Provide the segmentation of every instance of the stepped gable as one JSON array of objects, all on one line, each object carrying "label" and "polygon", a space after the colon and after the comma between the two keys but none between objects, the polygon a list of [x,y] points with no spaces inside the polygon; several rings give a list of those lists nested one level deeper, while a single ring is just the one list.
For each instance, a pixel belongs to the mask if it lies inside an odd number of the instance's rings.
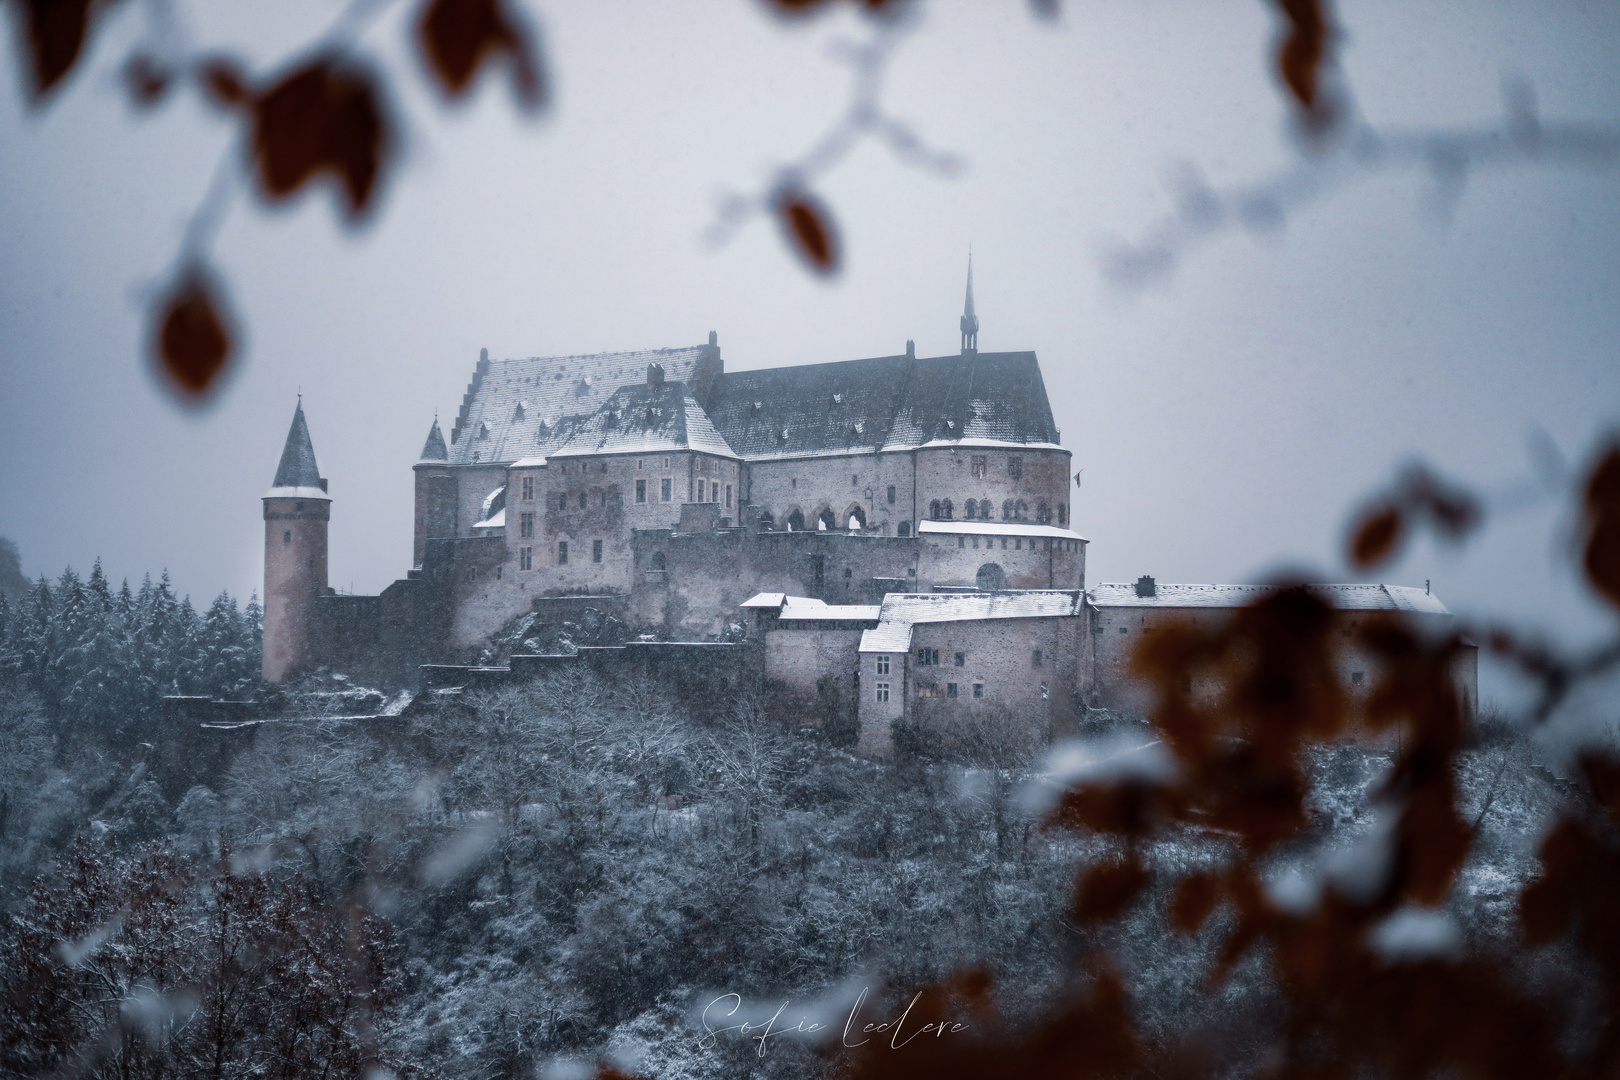
[{"label": "stepped gable", "polygon": [[570,441],[619,389],[645,376],[649,364],[660,364],[670,382],[689,383],[707,347],[701,346],[583,355],[492,360],[478,364],[454,428],[448,457],[451,464],[509,463],[522,458],[549,456]]},{"label": "stepped gable", "polygon": [[731,458],[737,458],[683,382],[665,382],[658,385],[641,384],[621,387],[614,391],[595,414],[583,420],[573,431],[565,445],[549,454],[552,459],[605,454],[651,453],[688,450]]},{"label": "stepped gable", "polygon": [[751,461],[907,449],[938,441],[984,440],[1020,444],[1057,443],[1057,433],[1035,353],[973,353],[932,358],[913,358],[903,355],[784,368],[725,373],[717,378],[707,411],[715,427],[736,452]]}]

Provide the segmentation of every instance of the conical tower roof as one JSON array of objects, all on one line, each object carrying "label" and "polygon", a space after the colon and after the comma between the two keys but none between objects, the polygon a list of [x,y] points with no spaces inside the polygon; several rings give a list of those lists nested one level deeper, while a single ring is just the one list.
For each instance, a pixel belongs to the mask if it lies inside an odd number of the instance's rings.
[{"label": "conical tower roof", "polygon": [[293,418],[270,492],[266,497],[327,498],[326,483],[320,476],[300,398]]},{"label": "conical tower roof", "polygon": [[423,462],[448,462],[449,456],[448,447],[435,417],[421,453],[419,460]]}]

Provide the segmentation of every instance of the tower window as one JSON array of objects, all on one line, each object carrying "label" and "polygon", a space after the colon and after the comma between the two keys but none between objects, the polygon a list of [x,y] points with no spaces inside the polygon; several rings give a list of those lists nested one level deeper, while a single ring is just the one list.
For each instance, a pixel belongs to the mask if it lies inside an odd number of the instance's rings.
[{"label": "tower window", "polygon": [[672,500],[673,486],[672,478],[661,478],[660,485],[660,493],[661,501],[668,502]]},{"label": "tower window", "polygon": [[973,689],[973,698],[984,698],[984,683],[972,683]]},{"label": "tower window", "polygon": [[876,657],[876,674],[886,676],[890,674],[890,657],[887,655],[880,655]]},{"label": "tower window", "polygon": [[958,697],[958,684],[953,682],[947,683],[946,692],[947,698],[954,699]]},{"label": "tower window", "polygon": [[1043,653],[1041,649],[1037,649],[1032,651],[1032,667],[1040,669],[1043,665]]},{"label": "tower window", "polygon": [[534,497],[534,478],[531,476],[525,476],[522,480],[522,499],[526,501],[532,501]]},{"label": "tower window", "polygon": [[647,480],[638,478],[635,482],[635,503],[646,503],[647,499]]},{"label": "tower window", "polygon": [[523,512],[520,516],[520,536],[525,537],[533,537],[534,515],[532,512]]},{"label": "tower window", "polygon": [[603,548],[604,542],[598,538],[592,542],[592,561],[600,564],[603,560]]},{"label": "tower window", "polygon": [[889,485],[887,488],[887,502],[892,505],[896,503],[896,489],[895,485]]},{"label": "tower window", "polygon": [[732,485],[728,484],[725,487],[725,505],[728,510],[732,507]]},{"label": "tower window", "polygon": [[557,546],[557,565],[565,565],[568,563],[568,542],[559,542]]},{"label": "tower window", "polygon": [[522,547],[519,552],[520,570],[528,571],[532,569],[532,547]]},{"label": "tower window", "polygon": [[877,682],[875,685],[875,701],[881,703],[887,703],[890,699],[890,683],[886,682]]},{"label": "tower window", "polygon": [[588,497],[586,492],[579,492],[579,509],[583,511],[587,509],[587,501]]},{"label": "tower window", "polygon": [[1010,478],[1016,481],[1021,479],[1022,471],[1022,460],[1020,456],[1011,456],[1008,460],[1008,474]]},{"label": "tower window", "polygon": [[284,532],[284,544],[290,544],[291,538],[291,533],[289,529]]},{"label": "tower window", "polygon": [[975,455],[971,457],[971,469],[973,477],[977,479],[985,479],[987,475],[987,457]]},{"label": "tower window", "polygon": [[955,667],[961,667],[965,666],[965,654],[962,652],[956,652],[954,655],[954,659],[953,663]]}]

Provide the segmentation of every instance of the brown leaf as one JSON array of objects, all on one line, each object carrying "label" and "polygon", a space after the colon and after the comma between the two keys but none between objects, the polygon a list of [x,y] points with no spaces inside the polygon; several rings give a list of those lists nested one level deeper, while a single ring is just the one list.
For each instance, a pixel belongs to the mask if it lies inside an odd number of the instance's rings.
[{"label": "brown leaf", "polygon": [[1594,468],[1585,488],[1584,506],[1587,538],[1583,564],[1588,577],[1598,592],[1616,606],[1620,608],[1620,444],[1607,449]]},{"label": "brown leaf", "polygon": [[246,77],[237,63],[230,58],[216,57],[202,62],[198,69],[198,77],[209,97],[218,105],[233,108],[249,104],[253,96]]},{"label": "brown leaf", "polygon": [[474,77],[486,61],[501,54],[508,55],[513,65],[514,87],[520,102],[529,109],[543,107],[547,96],[539,56],[531,34],[509,13],[501,0],[433,0],[425,6],[418,28],[418,43],[431,69],[449,97],[460,97],[470,89]]},{"label": "brown leaf", "polygon": [[1580,765],[1589,790],[1594,800],[1620,824],[1620,757],[1609,751],[1588,751],[1580,756]]},{"label": "brown leaf", "polygon": [[275,200],[291,195],[320,172],[330,172],[341,182],[351,219],[360,216],[370,205],[390,143],[379,92],[371,75],[351,63],[324,56],[293,71],[254,102],[254,147],[261,186],[267,196]]},{"label": "brown leaf", "polygon": [[1307,110],[1314,110],[1318,105],[1320,71],[1326,57],[1329,38],[1329,24],[1321,0],[1276,0],[1278,8],[1288,23],[1288,31],[1279,49],[1277,60],[1279,71],[1285,84],[1300,104]]},{"label": "brown leaf", "polygon": [[1202,872],[1194,872],[1183,879],[1176,889],[1170,912],[1172,926],[1181,933],[1190,934],[1201,928],[1213,910],[1219,898],[1219,884],[1214,875]]},{"label": "brown leaf", "polygon": [[231,356],[232,344],[228,318],[223,315],[207,270],[192,266],[182,273],[174,289],[164,301],[153,345],[158,366],[182,397],[196,403],[205,399],[227,366]]},{"label": "brown leaf", "polygon": [[1360,569],[1372,568],[1388,560],[1398,548],[1403,538],[1404,528],[1404,516],[1400,506],[1388,505],[1372,511],[1365,515],[1354,531],[1350,555],[1352,564]]},{"label": "brown leaf", "polygon": [[828,277],[837,272],[840,266],[840,255],[838,238],[829,213],[819,200],[802,189],[790,186],[777,195],[776,208],[780,223],[791,244],[813,271]]},{"label": "brown leaf", "polygon": [[81,53],[87,35],[90,19],[91,0],[26,0],[26,26],[33,77],[33,92],[36,100],[42,97],[69,72]]},{"label": "brown leaf", "polygon": [[156,105],[166,94],[172,84],[172,72],[153,57],[143,52],[130,56],[123,69],[123,76],[126,88],[132,100],[138,107],[147,108]]},{"label": "brown leaf", "polygon": [[1107,922],[1123,914],[1130,906],[1137,895],[1149,882],[1150,874],[1134,854],[1118,862],[1100,864],[1089,868],[1082,874],[1077,891],[1075,906],[1075,918],[1082,923]]}]

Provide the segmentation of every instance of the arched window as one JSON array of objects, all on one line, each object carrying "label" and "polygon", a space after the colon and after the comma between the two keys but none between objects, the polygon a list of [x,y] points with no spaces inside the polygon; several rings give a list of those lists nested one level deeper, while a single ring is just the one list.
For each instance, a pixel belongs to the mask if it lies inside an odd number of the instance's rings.
[{"label": "arched window", "polygon": [[980,514],[981,520],[990,521],[993,517],[994,507],[989,499],[980,500]]},{"label": "arched window", "polygon": [[970,498],[964,502],[964,520],[974,520],[977,516],[977,504],[976,500]]},{"label": "arched window", "polygon": [[787,519],[787,527],[789,531],[795,532],[804,531],[805,527],[805,518],[802,510],[795,508],[789,515]]},{"label": "arched window", "polygon": [[667,568],[666,554],[662,551],[655,551],[651,557],[651,568],[655,571],[665,571]]},{"label": "arched window", "polygon": [[774,517],[772,513],[768,508],[760,512],[758,520],[766,529],[774,529]]},{"label": "arched window", "polygon": [[947,498],[941,502],[941,512],[944,520],[949,520],[953,519],[954,513],[954,506],[952,500]]},{"label": "arched window", "polygon": [[1066,504],[1061,503],[1057,505],[1057,518],[1059,526],[1067,526],[1067,520]]},{"label": "arched window", "polygon": [[1052,518],[1051,510],[1047,503],[1042,501],[1037,504],[1037,522],[1043,524],[1049,524]]},{"label": "arched window", "polygon": [[1027,503],[1022,500],[1017,500],[1015,507],[1015,519],[1021,521],[1027,519],[1028,511]]},{"label": "arched window", "polygon": [[1013,520],[1015,512],[1014,504],[1012,500],[1008,499],[1003,501],[1002,510],[1002,516],[1003,520]]},{"label": "arched window", "polygon": [[976,574],[976,586],[979,590],[989,592],[999,592],[1005,588],[1005,573],[1003,568],[997,563],[992,562],[981,565]]},{"label": "arched window", "polygon": [[941,518],[941,503],[937,500],[932,500],[929,505],[929,515],[931,519],[938,520]]},{"label": "arched window", "polygon": [[824,508],[818,516],[818,531],[824,531],[837,528],[835,516],[830,508]]},{"label": "arched window", "polygon": [[847,528],[853,532],[866,528],[867,519],[863,508],[857,504],[847,513]]}]

